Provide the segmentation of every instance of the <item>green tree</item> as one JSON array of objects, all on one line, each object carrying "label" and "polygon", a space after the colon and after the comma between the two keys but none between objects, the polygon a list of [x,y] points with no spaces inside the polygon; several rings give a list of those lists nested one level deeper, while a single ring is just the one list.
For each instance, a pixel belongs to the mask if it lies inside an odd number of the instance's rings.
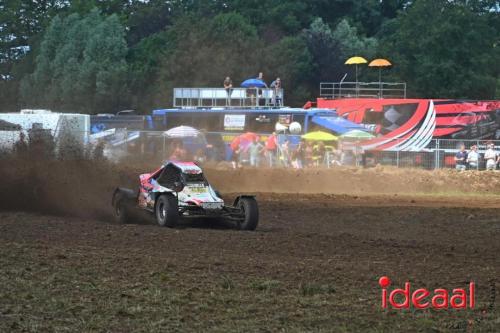
[{"label": "green tree", "polygon": [[21,92],[26,105],[82,112],[93,112],[114,111],[121,107],[128,106],[127,72],[128,68],[125,59],[127,52],[127,48],[125,40],[125,32],[116,15],[102,16],[98,10],[93,10],[86,15],[72,14],[64,18],[57,16],[53,19],[43,38],[37,58],[34,72],[22,82]]},{"label": "green tree", "polygon": [[306,40],[300,35],[295,37],[286,37],[267,48],[265,57],[266,61],[265,70],[271,80],[279,76],[285,90],[286,105],[301,106],[309,99],[313,97],[308,83],[315,78],[312,77],[313,71],[312,56],[307,47]]},{"label": "green tree", "polygon": [[349,24],[345,19],[341,20],[333,30],[320,18],[316,18],[311,24],[309,28],[304,31],[304,35],[315,64],[314,77],[316,80],[316,85],[322,81],[339,81],[346,72],[352,70],[344,65],[345,60],[350,57],[355,55],[359,55],[370,59],[375,53],[377,49],[377,40],[374,38],[365,37],[358,34],[357,29]]},{"label": "green tree", "polygon": [[232,12],[218,15],[211,19],[201,19],[195,16],[179,20],[168,32],[169,50],[164,53],[165,58],[161,65],[157,95],[157,101],[166,104],[171,103],[171,96],[172,88],[184,86],[205,86],[220,87],[225,77],[230,75],[235,85],[250,77],[255,77],[260,71],[264,72],[265,80],[269,83],[278,76],[282,79],[285,89],[290,92],[288,102],[297,105],[302,105],[308,93],[307,86],[311,71],[311,57],[306,44],[302,36],[286,37],[274,43],[268,44],[259,37],[257,29],[244,17],[237,13]]},{"label": "green tree", "polygon": [[264,62],[264,45],[258,38],[256,28],[240,15],[235,13],[218,14],[214,19],[202,19],[197,16],[188,16],[178,20],[172,28],[167,31],[170,44],[161,65],[158,82],[156,86],[158,99],[162,103],[171,103],[171,93],[173,87],[188,86],[221,86],[225,76],[231,76],[235,82],[256,74],[261,69]]},{"label": "green tree", "polygon": [[500,48],[498,44],[499,29],[493,23],[490,15],[495,15],[498,23],[498,12],[482,11],[478,9],[477,2],[434,0],[420,0],[413,4],[387,27],[380,52],[386,55],[393,60],[395,76],[407,82],[411,93],[421,97],[447,97],[483,99],[495,97],[495,90],[499,74]]},{"label": "green tree", "polygon": [[67,6],[67,2],[54,0],[32,1],[8,0],[10,1],[0,1],[0,110],[14,111],[18,106],[18,89],[19,83],[24,75],[32,69],[32,60],[33,48],[37,43],[37,36],[44,28],[46,24],[55,12]]}]

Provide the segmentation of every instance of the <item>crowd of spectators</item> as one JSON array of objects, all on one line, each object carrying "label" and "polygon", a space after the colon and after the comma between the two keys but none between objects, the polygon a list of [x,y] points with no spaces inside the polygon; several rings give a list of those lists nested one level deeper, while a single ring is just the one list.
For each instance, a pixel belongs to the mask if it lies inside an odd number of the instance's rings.
[{"label": "crowd of spectators", "polygon": [[455,162],[455,168],[460,171],[469,170],[479,170],[482,161],[485,161],[485,170],[496,170],[500,162],[500,157],[499,153],[495,149],[495,145],[491,142],[487,144],[487,149],[483,154],[479,153],[477,145],[472,145],[469,151],[465,150],[465,145],[461,145],[459,149],[454,158]]},{"label": "crowd of spectators", "polygon": [[366,166],[365,152],[359,147],[351,146],[346,148],[341,144],[329,145],[321,141],[310,141],[302,140],[293,146],[289,139],[285,138],[279,143],[276,133],[272,133],[266,140],[261,142],[259,138],[255,138],[249,145],[239,145],[232,150],[232,168],[238,168],[243,165],[247,165],[251,167],[275,167],[277,166],[297,169],[319,167],[323,166],[328,167],[344,165],[351,165]]}]

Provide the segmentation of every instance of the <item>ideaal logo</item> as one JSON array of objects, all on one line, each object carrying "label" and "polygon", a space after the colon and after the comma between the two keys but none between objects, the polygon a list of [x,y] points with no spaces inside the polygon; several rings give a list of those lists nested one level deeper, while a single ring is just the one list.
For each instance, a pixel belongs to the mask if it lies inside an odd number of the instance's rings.
[{"label": "ideaal logo", "polygon": [[410,282],[405,282],[404,289],[396,288],[389,292],[387,288],[391,285],[391,281],[386,275],[379,278],[379,284],[382,288],[382,308],[385,309],[389,306],[396,309],[407,309],[411,306],[417,309],[425,309],[431,307],[438,309],[447,309],[450,307],[454,309],[465,309],[467,308],[474,309],[475,305],[475,286],[474,282],[470,282],[467,288],[456,288],[451,291],[440,288],[436,289],[432,292],[424,288],[420,288],[412,290]]}]

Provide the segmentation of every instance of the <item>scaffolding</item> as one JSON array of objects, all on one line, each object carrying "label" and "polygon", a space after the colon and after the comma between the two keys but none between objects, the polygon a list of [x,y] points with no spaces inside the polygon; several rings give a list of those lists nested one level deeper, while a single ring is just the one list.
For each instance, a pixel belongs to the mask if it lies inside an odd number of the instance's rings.
[{"label": "scaffolding", "polygon": [[283,107],[284,93],[283,89],[269,88],[232,88],[228,89],[222,88],[174,88],[173,93],[173,106],[177,108],[205,108],[222,107],[226,108],[265,107]]}]

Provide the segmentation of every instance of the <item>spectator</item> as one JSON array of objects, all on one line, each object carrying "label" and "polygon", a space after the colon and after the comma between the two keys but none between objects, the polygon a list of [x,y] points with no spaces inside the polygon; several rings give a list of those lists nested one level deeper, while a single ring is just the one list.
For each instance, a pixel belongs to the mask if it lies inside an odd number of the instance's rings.
[{"label": "spectator", "polygon": [[18,156],[24,156],[28,151],[28,145],[26,141],[26,137],[23,131],[21,131],[19,140],[15,143],[14,147],[14,151],[17,155]]},{"label": "spectator", "polygon": [[341,154],[340,161],[341,165],[349,165],[351,166],[356,164],[356,157],[354,151],[350,149],[347,149],[343,148],[341,152]]},{"label": "spectator", "polygon": [[304,154],[305,164],[308,168],[309,167],[313,166],[314,159],[313,161],[314,154],[314,150],[312,142],[307,142],[307,144],[304,150]]},{"label": "spectator", "polygon": [[238,145],[234,151],[233,149],[231,160],[233,168],[234,169],[239,168],[241,167],[240,163],[240,159],[241,147]]},{"label": "spectator", "polygon": [[[257,89],[258,96],[257,97],[256,106],[259,106],[260,104],[260,98],[262,98],[263,90],[261,89]],[[268,88],[268,86],[264,80],[263,72],[259,72],[259,73],[256,79],[261,80],[264,84],[265,88]]]},{"label": "spectator", "polygon": [[288,139],[287,138],[281,146],[281,157],[280,155],[281,161],[283,166],[288,167],[289,167],[290,162],[290,158],[289,143],[290,143]]},{"label": "spectator", "polygon": [[93,159],[96,160],[103,160],[104,158],[105,142],[103,139],[99,139],[93,151]]},{"label": "spectator", "polygon": [[365,153],[363,147],[357,142],[355,147],[354,149],[354,153],[357,167],[358,166],[360,166],[365,167],[366,165]]},{"label": "spectator", "polygon": [[267,152],[269,164],[269,167],[273,167],[275,163],[277,150],[277,139],[276,134],[274,131],[267,139],[265,147]]},{"label": "spectator", "polygon": [[468,153],[466,161],[470,169],[478,169],[479,161],[479,154],[477,151],[477,147],[478,146],[475,145],[471,146],[471,151]]},{"label": "spectator", "polygon": [[195,154],[193,158],[194,161],[198,163],[202,164],[206,162],[207,158],[203,150],[202,149],[198,149]]},{"label": "spectator", "polygon": [[281,81],[279,77],[277,77],[276,80],[271,83],[270,87],[273,88],[273,97],[272,104],[275,106],[282,106],[281,91],[282,86],[281,85]]},{"label": "spectator", "polygon": [[303,168],[304,158],[304,152],[305,148],[304,145],[304,141],[300,141],[296,148],[292,153],[292,167],[299,169]]},{"label": "spectator", "polygon": [[260,162],[260,155],[263,153],[264,149],[263,145],[259,142],[258,138],[254,138],[253,142],[249,145],[248,150],[249,154],[250,164],[253,168],[259,166]]},{"label": "spectator", "polygon": [[189,161],[190,159],[188,155],[188,151],[181,145],[180,152],[180,161]]},{"label": "spectator", "polygon": [[250,98],[250,105],[252,106],[256,105],[255,98],[256,100],[256,92],[257,88],[251,87],[246,89],[246,97],[249,98]]},{"label": "spectator", "polygon": [[264,84],[266,88],[268,87],[265,81],[264,82],[263,72],[259,72],[258,77],[255,79],[261,80]]},{"label": "spectator", "polygon": [[465,146],[461,144],[460,149],[456,154],[454,159],[456,164],[456,170],[462,171],[466,170],[467,156],[468,155],[466,151],[465,150]]},{"label": "spectator", "polygon": [[340,161],[341,157],[341,149],[340,151],[341,146],[340,143],[338,149],[337,148],[336,150],[334,146],[332,150],[328,155],[328,160],[327,165],[330,167],[332,165],[340,166],[341,165]]},{"label": "spectator", "polygon": [[313,158],[315,162],[315,165],[318,166],[324,164],[326,152],[326,150],[324,142],[320,141],[315,147],[314,145],[314,156]]},{"label": "spectator", "polygon": [[496,169],[496,165],[498,161],[498,155],[496,151],[494,150],[494,146],[493,142],[488,144],[488,148],[484,154],[484,158],[486,162],[486,170],[494,170]]},{"label": "spectator", "polygon": [[185,152],[181,146],[181,143],[179,142],[172,142],[173,149],[172,147],[171,150],[171,155],[169,156],[169,160],[174,161],[182,161],[185,154]]},{"label": "spectator", "polygon": [[231,96],[233,88],[233,83],[230,77],[228,76],[224,79],[223,85],[227,93],[226,105],[231,105]]}]

